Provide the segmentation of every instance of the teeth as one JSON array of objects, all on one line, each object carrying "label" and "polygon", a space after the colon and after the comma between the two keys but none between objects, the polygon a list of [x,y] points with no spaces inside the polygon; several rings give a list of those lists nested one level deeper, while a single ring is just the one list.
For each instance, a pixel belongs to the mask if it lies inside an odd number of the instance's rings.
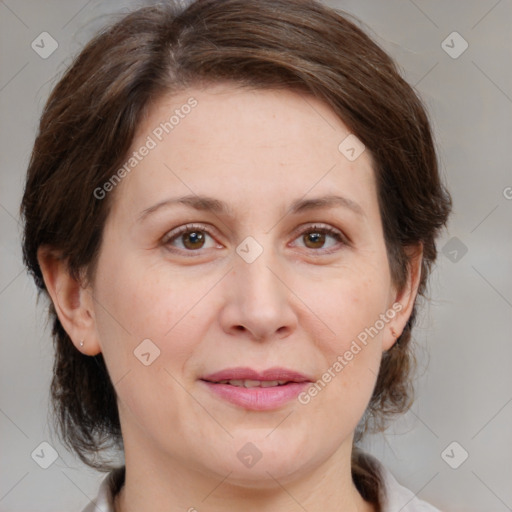
[{"label": "teeth", "polygon": [[[261,383],[261,387],[268,387],[277,386],[279,385],[279,381],[262,381]],[[283,382],[282,380],[281,382]]]},{"label": "teeth", "polygon": [[240,387],[250,388],[259,387],[273,387],[286,384],[288,381],[284,380],[264,381],[253,380],[249,379],[243,380],[223,380],[218,382],[221,384],[229,384],[233,386]]},{"label": "teeth", "polygon": [[244,381],[242,380],[229,380],[228,383],[229,384],[233,386],[240,387],[244,387]]},{"label": "teeth", "polygon": [[240,386],[241,385],[245,386],[247,388],[258,387],[262,384],[261,382],[256,380],[251,380],[247,379],[243,381],[234,381],[237,382],[241,382]]}]

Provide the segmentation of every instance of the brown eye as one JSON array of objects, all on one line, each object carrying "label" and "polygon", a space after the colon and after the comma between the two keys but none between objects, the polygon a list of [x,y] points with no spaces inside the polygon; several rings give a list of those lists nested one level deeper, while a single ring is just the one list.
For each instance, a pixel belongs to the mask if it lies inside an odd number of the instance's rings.
[{"label": "brown eye", "polygon": [[[163,245],[173,252],[189,253],[198,252],[202,249],[211,248],[216,246],[214,239],[209,233],[209,231],[205,226],[199,225],[186,225],[172,231],[166,235],[162,241]],[[209,237],[211,239],[210,246],[207,246]]]},{"label": "brown eye", "polygon": [[[348,244],[343,234],[336,229],[326,226],[312,226],[302,231],[299,237],[302,241],[305,248],[321,253],[322,248],[326,252],[330,252],[341,244],[343,246]],[[335,243],[329,243],[329,239],[334,239]],[[329,244],[327,248],[325,244]]]},{"label": "brown eye", "polygon": [[321,248],[325,244],[326,234],[319,231],[314,232],[309,232],[302,236],[305,244],[308,248],[316,249]]},{"label": "brown eye", "polygon": [[204,234],[200,231],[190,231],[180,235],[184,246],[188,249],[200,249],[204,244],[205,238]]}]

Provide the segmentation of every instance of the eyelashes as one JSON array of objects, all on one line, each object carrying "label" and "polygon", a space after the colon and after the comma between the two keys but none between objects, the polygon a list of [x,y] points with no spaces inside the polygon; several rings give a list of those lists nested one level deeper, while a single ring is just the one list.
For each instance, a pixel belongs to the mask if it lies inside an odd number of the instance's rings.
[{"label": "eyelashes", "polygon": [[[212,240],[214,236],[210,233],[210,229],[204,225],[198,224],[188,224],[174,230],[173,230],[164,237],[163,242],[164,245],[171,250],[173,250],[172,242],[181,239],[183,243],[183,237],[185,237],[186,242],[193,245],[201,242],[205,240],[205,232]],[[185,247],[180,251],[193,252],[199,252],[193,249],[204,249],[201,245],[200,247],[189,249]]]},{"label": "eyelashes", "polygon": [[[168,250],[173,253],[187,257],[195,257],[204,255],[204,251],[214,248],[222,248],[223,246],[217,243],[210,227],[205,224],[187,224],[172,230],[163,237],[162,244]],[[345,246],[350,245],[346,238],[342,232],[330,226],[313,224],[302,228],[294,234],[295,238],[293,240],[301,239],[304,244],[301,248],[316,255],[329,254],[341,250]],[[334,240],[335,244],[325,248],[329,238]],[[208,238],[212,240],[212,244],[208,246]],[[181,244],[181,247],[175,247],[177,242]],[[309,247],[307,244],[313,244]]]},{"label": "eyelashes", "polygon": [[[340,248],[339,245],[348,245],[346,239],[341,232],[336,229],[329,226],[324,226],[312,225],[301,230],[295,240],[302,237],[303,240],[305,235],[314,235],[313,240],[309,239],[309,241],[315,244],[319,243],[323,245],[325,242],[327,236],[335,240],[338,244],[338,249]],[[324,251],[327,250],[323,247],[318,248],[316,247],[306,247],[307,248],[316,251],[320,249]],[[332,252],[332,246],[328,252]]]}]

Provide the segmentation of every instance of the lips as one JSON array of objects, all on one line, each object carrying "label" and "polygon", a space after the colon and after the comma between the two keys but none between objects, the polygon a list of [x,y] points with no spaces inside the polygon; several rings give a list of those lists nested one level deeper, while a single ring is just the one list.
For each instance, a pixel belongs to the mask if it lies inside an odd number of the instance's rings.
[{"label": "lips", "polygon": [[203,377],[202,380],[217,383],[222,381],[243,380],[248,380],[264,382],[265,381],[275,381],[294,382],[298,383],[305,382],[312,382],[312,379],[305,375],[295,371],[284,368],[272,368],[259,372],[247,367],[238,367],[223,370]]},{"label": "lips", "polygon": [[258,372],[250,368],[239,367],[227,369],[207,375],[200,379],[209,391],[219,398],[244,409],[260,411],[279,409],[297,397],[299,393],[313,381],[310,377],[298,372],[284,368],[273,368]]},{"label": "lips", "polygon": [[252,388],[257,387],[272,387],[284,385],[290,381],[282,380],[274,380],[270,381],[260,380],[254,380],[248,379],[240,380],[234,379],[236,380],[222,380],[217,383],[222,384],[227,384],[238,387]]}]

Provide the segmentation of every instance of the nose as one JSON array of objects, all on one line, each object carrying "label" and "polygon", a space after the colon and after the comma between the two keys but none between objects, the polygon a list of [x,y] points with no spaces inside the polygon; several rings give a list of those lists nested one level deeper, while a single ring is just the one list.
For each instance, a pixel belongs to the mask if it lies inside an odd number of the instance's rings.
[{"label": "nose", "polygon": [[226,299],[221,312],[220,321],[223,329],[228,333],[239,337],[243,336],[256,341],[264,341],[283,338],[289,336],[297,327],[297,317],[293,307],[293,291],[286,285],[286,271],[270,253],[270,250],[265,250],[253,263],[248,263],[237,256],[235,263],[228,276]]}]

